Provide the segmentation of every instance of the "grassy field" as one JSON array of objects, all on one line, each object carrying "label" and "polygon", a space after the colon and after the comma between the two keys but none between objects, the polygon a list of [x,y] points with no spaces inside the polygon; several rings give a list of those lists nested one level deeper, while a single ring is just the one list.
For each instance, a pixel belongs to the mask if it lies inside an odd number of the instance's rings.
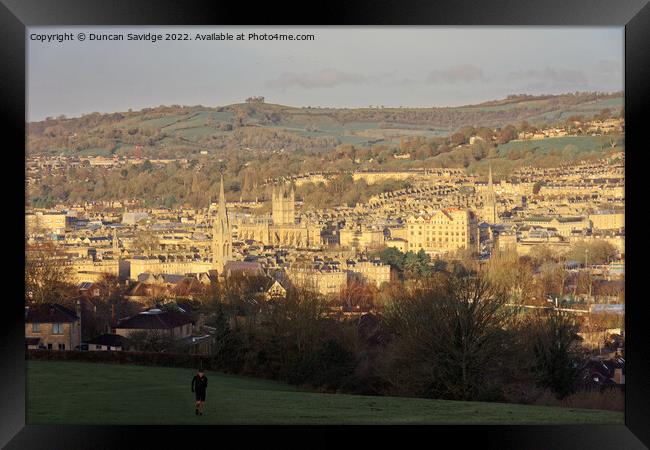
[{"label": "grassy field", "polygon": [[623,424],[623,414],[616,412],[491,403],[445,401],[439,400],[312,393],[280,382],[206,372],[209,379],[205,416],[196,416],[190,385],[194,370],[188,369],[69,362],[27,361],[27,424],[312,424],[601,424]]},{"label": "grassy field", "polygon": [[[565,136],[563,137],[557,137],[534,140],[519,141],[512,141],[499,146],[497,150],[500,156],[506,156],[510,150],[516,149],[524,151],[529,149],[537,153],[547,154],[554,149],[562,151],[567,145],[571,145],[575,146],[575,152],[580,153],[594,151],[601,152],[603,149],[610,150],[609,144],[610,136]],[[617,143],[616,151],[623,151],[625,146],[621,136],[611,136]]]}]

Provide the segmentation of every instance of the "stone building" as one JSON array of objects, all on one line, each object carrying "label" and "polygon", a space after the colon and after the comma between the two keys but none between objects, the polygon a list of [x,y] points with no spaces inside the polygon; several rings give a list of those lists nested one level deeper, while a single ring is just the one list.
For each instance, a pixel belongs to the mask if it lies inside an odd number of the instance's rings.
[{"label": "stone building", "polygon": [[177,275],[184,275],[190,273],[208,273],[213,267],[213,263],[206,261],[174,261],[164,262],[158,259],[151,259],[134,258],[124,262],[127,267],[128,279],[137,280],[139,275],[146,273],[156,275],[160,274]]},{"label": "stone building", "polygon": [[347,286],[348,276],[348,272],[335,267],[330,267],[323,265],[319,267],[303,264],[294,264],[286,270],[286,275],[289,282],[296,287],[303,287],[317,292],[325,296],[335,296],[340,294],[341,290]]},{"label": "stone building", "polygon": [[356,278],[360,281],[376,285],[378,287],[385,283],[389,283],[391,279],[391,270],[390,265],[382,263],[378,261],[361,261],[351,262],[351,261],[346,264],[346,268],[350,273],[353,278]]},{"label": "stone building", "polygon": [[513,251],[517,251],[517,236],[515,230],[501,230],[496,236],[495,248],[499,250],[504,252]]},{"label": "stone building", "polygon": [[595,230],[619,230],[625,228],[625,215],[623,212],[609,211],[597,211],[594,213],[589,215],[588,218],[591,223],[591,228]]},{"label": "stone building", "polygon": [[339,231],[339,242],[342,247],[347,247],[362,250],[377,248],[384,245],[384,233],[382,229],[375,229],[364,226],[363,224],[358,223],[351,226],[344,228]]},{"label": "stone building", "polygon": [[61,305],[52,303],[44,304],[34,304],[30,305],[25,308],[25,334],[27,347],[35,349],[40,348],[52,350],[74,350],[81,342],[81,307],[79,301],[75,312]]},{"label": "stone building", "polygon": [[63,212],[46,212],[38,211],[34,213],[25,215],[26,229],[28,233],[49,232],[59,234],[64,234],[72,229],[74,218]]},{"label": "stone building", "polygon": [[322,226],[317,224],[296,223],[295,214],[295,195],[293,186],[287,194],[283,186],[273,188],[272,201],[272,214],[270,218],[262,218],[248,221],[242,220],[237,224],[238,236],[240,240],[252,240],[260,242],[265,245],[270,245],[296,247],[317,247],[321,245],[321,234]]},{"label": "stone building", "polygon": [[477,222],[474,214],[470,209],[448,208],[437,211],[431,215],[410,216],[407,220],[407,232],[408,250],[417,252],[421,249],[434,254],[445,253],[461,249],[472,249],[476,247],[476,232]]},{"label": "stone building", "polygon": [[559,236],[568,237],[575,231],[582,231],[590,228],[590,221],[585,217],[571,217],[561,216],[557,217],[547,216],[530,216],[525,219],[524,224],[535,227],[543,227],[543,228],[556,231]]},{"label": "stone building", "polygon": [[272,216],[274,225],[295,225],[295,191],[292,185],[288,194],[284,189],[284,185],[277,188],[274,185],[272,192]]}]

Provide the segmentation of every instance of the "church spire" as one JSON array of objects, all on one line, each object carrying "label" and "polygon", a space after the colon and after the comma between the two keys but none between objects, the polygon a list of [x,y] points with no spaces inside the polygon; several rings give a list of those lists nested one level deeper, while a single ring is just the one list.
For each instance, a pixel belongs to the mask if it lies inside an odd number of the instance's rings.
[{"label": "church spire", "polygon": [[488,162],[489,169],[488,178],[488,188],[491,189],[493,188],[493,180],[492,175],[491,164],[492,163]]},{"label": "church spire", "polygon": [[498,220],[498,216],[496,210],[496,196],[494,191],[491,164],[492,163],[488,162],[489,167],[488,172],[488,182],[487,191],[485,195],[484,207],[485,213],[485,219],[490,223],[496,223]]},{"label": "church spire", "polygon": [[219,200],[219,214],[221,217],[226,214],[226,206],[224,188],[223,179],[223,175],[221,175],[220,187]]},{"label": "church spire", "polygon": [[213,232],[213,266],[219,273],[223,273],[223,268],[225,263],[232,258],[232,242],[230,225],[227,213],[223,181],[223,174],[220,181],[219,208],[218,214],[214,221]]},{"label": "church spire", "polygon": [[114,258],[118,256],[119,256],[119,243],[117,235],[117,229],[113,226],[112,233],[112,246],[113,250]]}]

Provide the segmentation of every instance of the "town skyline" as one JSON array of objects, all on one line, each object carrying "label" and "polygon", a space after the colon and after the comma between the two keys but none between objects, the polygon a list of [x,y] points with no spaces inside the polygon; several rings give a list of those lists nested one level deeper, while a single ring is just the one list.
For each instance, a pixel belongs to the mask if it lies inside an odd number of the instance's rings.
[{"label": "town skyline", "polygon": [[[195,423],[204,419],[177,382],[188,368],[206,370],[220,397],[206,409],[208,423],[582,423],[619,423],[625,419],[626,114],[623,80],[623,28],[592,27],[191,27],[35,27],[28,29],[28,115],[25,163],[25,346],[29,367],[27,412],[30,423]],[[121,394],[135,371],[157,381],[137,402]],[[242,387],[243,378],[277,387],[250,392]],[[92,391],[95,401],[85,409],[78,399]]]}]

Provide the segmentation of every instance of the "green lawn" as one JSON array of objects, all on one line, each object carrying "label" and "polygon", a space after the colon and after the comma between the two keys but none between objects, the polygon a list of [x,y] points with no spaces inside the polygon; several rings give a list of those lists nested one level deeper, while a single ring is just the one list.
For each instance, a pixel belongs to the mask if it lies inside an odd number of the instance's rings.
[{"label": "green lawn", "polygon": [[190,369],[71,362],[27,361],[27,424],[316,424],[601,424],[623,424],[623,414],[609,411],[585,410],[493,403],[461,402],[438,400],[311,393],[279,382],[207,372],[209,380],[205,416],[195,416],[193,398],[190,388],[191,379],[195,372]]}]

